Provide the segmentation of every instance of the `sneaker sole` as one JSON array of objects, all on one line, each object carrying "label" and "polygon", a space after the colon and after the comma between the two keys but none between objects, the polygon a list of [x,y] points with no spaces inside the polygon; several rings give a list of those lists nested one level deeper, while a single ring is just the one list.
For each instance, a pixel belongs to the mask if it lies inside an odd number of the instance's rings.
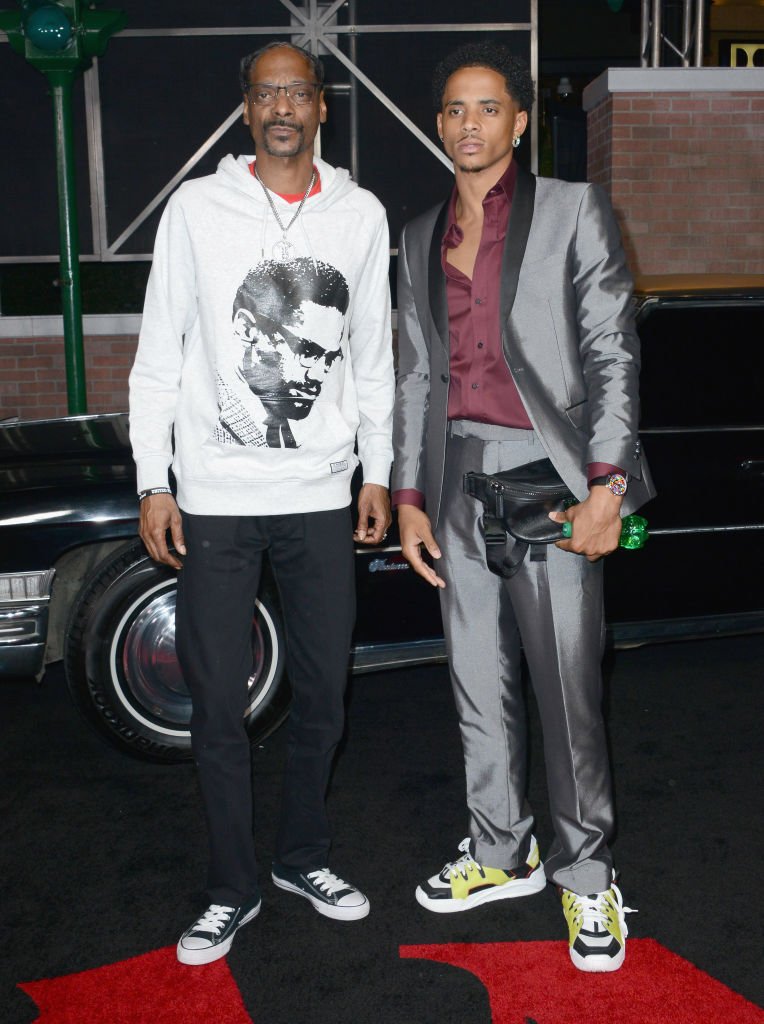
[{"label": "sneaker sole", "polygon": [[370,903],[364,896],[364,903],[357,907],[340,907],[326,903],[306,892],[297,886],[272,874],[272,880],[277,887],[300,896],[308,900],[319,914],[335,920],[346,921],[353,921],[365,918],[370,913]]},{"label": "sneaker sole", "polygon": [[455,913],[467,911],[490,902],[533,895],[543,891],[546,885],[546,877],[541,863],[529,878],[515,880],[471,895],[463,899],[438,899],[428,896],[420,886],[416,889],[415,896],[418,903],[425,908],[436,913]]},{"label": "sneaker sole", "polygon": [[220,943],[205,949],[192,950],[184,948],[179,941],[176,951],[178,961],[186,965],[196,966],[203,965],[213,962],[223,957],[229,952],[238,931],[241,927],[255,918],[259,913],[262,905],[262,901],[239,922],[236,928],[227,939]]},{"label": "sneaker sole", "polygon": [[594,954],[584,957],[571,948],[570,953],[571,959],[575,967],[582,972],[591,973],[600,973],[613,972],[619,969],[623,964],[625,957],[625,947],[622,947],[616,956],[613,957]]}]

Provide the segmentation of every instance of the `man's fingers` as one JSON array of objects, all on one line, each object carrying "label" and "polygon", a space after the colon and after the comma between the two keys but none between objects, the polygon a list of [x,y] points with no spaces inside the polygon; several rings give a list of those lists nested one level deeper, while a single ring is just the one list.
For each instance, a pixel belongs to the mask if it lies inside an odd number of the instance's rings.
[{"label": "man's fingers", "polygon": [[367,530],[366,539],[365,537],[366,543],[375,544],[380,542],[384,539],[385,531],[384,523],[375,519],[374,525]]},{"label": "man's fingers", "polygon": [[422,542],[430,555],[432,557],[439,560],[442,556],[440,549],[433,535],[431,534],[422,538]]},{"label": "man's fingers", "polygon": [[169,565],[174,568],[178,569],[182,568],[182,564],[177,558],[168,548],[166,537],[166,530],[161,530],[157,529],[151,533],[152,546],[154,554],[150,549],[153,558],[161,563]]},{"label": "man's fingers", "polygon": [[434,537],[429,517],[421,510],[413,506],[404,504],[398,507],[398,524],[400,533],[402,553],[415,572],[433,586],[442,588],[446,586],[445,581],[423,560],[421,549],[423,545],[432,558],[437,559],[441,557],[441,551]]},{"label": "man's fingers", "polygon": [[441,588],[445,587],[445,581],[440,578],[431,566],[428,565],[421,556],[420,549],[418,545],[414,548],[402,548],[402,552],[412,569],[424,579],[433,586]]},{"label": "man's fingers", "polygon": [[174,546],[185,555],[185,547],[182,529],[182,518],[172,495],[150,495],[141,502],[139,534],[144,543],[151,558],[156,561],[180,570],[182,563],[169,550],[167,544],[167,532],[170,531]]},{"label": "man's fingers", "polygon": [[381,543],[392,520],[388,490],[380,485],[372,484],[365,484],[361,491],[358,503],[358,520],[353,539],[371,545]]},{"label": "man's fingers", "polygon": [[421,547],[424,546],[432,558],[441,558],[441,552],[433,536],[430,532],[429,535],[423,537],[417,536],[413,539],[407,539],[401,546],[402,553],[414,571],[433,586],[442,588],[446,586],[445,582],[427,562],[422,558]]},{"label": "man's fingers", "polygon": [[354,535],[358,540],[364,540],[370,528],[369,525],[369,516],[371,510],[366,491],[363,489],[358,501],[358,519]]},{"label": "man's fingers", "polygon": [[182,555],[186,555],[186,550],[181,518],[179,514],[172,519],[170,528],[173,546]]}]

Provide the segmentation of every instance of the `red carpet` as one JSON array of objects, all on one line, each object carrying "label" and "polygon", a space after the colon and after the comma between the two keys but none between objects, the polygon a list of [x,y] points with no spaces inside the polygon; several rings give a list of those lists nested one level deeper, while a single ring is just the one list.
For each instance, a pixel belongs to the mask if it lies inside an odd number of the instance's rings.
[{"label": "red carpet", "polygon": [[39,1024],[199,1024],[202,1020],[219,1024],[253,1024],[245,1008],[238,988],[224,959],[203,967],[190,967],[179,964],[173,946],[110,965],[53,979],[23,983],[19,986],[35,1001],[40,1011]]},{"label": "red carpet", "polygon": [[427,959],[460,967],[476,975],[488,990],[493,1024],[578,1024],[589,1019],[622,1024],[764,1024],[764,1011],[650,938],[628,941],[626,962],[620,971],[610,974],[582,974],[571,964],[565,942],[536,942],[400,946],[400,957]]},{"label": "red carpet", "polygon": [[[583,975],[571,965],[564,942],[457,944],[400,946],[400,957],[426,959],[466,969],[478,977],[489,993],[493,1024],[578,1024],[593,1017],[619,1024],[764,1024],[764,1011],[651,939],[630,940],[625,966],[611,975]],[[172,946],[115,964],[53,979],[23,983],[19,986],[38,1004],[40,1024],[199,1024],[200,1019],[222,1024],[253,1024],[225,960],[195,969],[178,964]]]}]

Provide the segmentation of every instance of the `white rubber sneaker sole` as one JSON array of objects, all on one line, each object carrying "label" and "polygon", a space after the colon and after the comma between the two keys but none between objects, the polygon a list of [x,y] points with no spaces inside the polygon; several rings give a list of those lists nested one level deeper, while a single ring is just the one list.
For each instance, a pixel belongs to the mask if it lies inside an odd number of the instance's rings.
[{"label": "white rubber sneaker sole", "polygon": [[625,959],[625,947],[624,945],[614,957],[603,955],[594,954],[584,957],[570,947],[570,957],[575,967],[582,972],[593,973],[599,973],[614,972],[621,967]]},{"label": "white rubber sneaker sole", "polygon": [[370,913],[370,904],[367,898],[363,895],[363,903],[359,905],[342,907],[327,903],[316,897],[304,891],[299,887],[272,874],[272,880],[277,887],[305,898],[311,903],[318,913],[331,919],[343,921],[353,921],[365,918]]},{"label": "white rubber sneaker sole", "polygon": [[543,890],[547,884],[542,862],[528,878],[511,880],[503,885],[497,886],[474,893],[462,899],[444,898],[439,899],[430,897],[419,885],[414,896],[420,905],[435,913],[455,913],[467,911],[490,902],[533,895]]},{"label": "white rubber sneaker sole", "polygon": [[197,949],[189,948],[182,946],[182,938],[178,943],[176,951],[178,961],[186,965],[197,966],[211,963],[225,956],[230,950],[234,939],[239,929],[258,915],[262,905],[262,900],[240,921],[233,932],[221,943]]}]

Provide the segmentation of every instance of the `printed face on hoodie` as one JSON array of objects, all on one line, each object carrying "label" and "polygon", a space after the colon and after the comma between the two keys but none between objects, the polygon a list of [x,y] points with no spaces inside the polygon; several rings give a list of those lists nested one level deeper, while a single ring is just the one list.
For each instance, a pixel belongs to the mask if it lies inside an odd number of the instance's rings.
[{"label": "printed face on hoodie", "polygon": [[321,261],[301,257],[288,262],[266,261],[253,268],[237,292],[233,315],[234,332],[243,350],[236,370],[265,409],[269,445],[280,446],[289,434],[283,428],[287,420],[301,420],[308,417],[332,368],[343,356],[341,345],[349,295],[345,278],[336,268]]},{"label": "printed face on hoodie", "polygon": [[342,357],[341,341],[344,318],[339,309],[305,300],[295,311],[295,324],[288,326],[267,321],[261,316],[254,316],[245,309],[238,310],[234,325],[236,332],[244,343],[244,355],[241,365],[241,374],[252,392],[259,397],[266,409],[278,419],[302,419],[307,417],[333,364]]},{"label": "printed face on hoodie", "polygon": [[[251,89],[244,96],[243,122],[248,126],[258,154],[264,152],[276,157],[292,157],[311,150],[319,124],[325,122],[327,113],[323,92],[317,92],[312,102],[302,105],[294,103],[282,88],[271,106],[259,106],[253,102]],[[259,58],[249,71],[249,82],[287,87],[301,83],[315,84],[315,77],[310,64],[303,55],[286,45],[268,51]]]}]

